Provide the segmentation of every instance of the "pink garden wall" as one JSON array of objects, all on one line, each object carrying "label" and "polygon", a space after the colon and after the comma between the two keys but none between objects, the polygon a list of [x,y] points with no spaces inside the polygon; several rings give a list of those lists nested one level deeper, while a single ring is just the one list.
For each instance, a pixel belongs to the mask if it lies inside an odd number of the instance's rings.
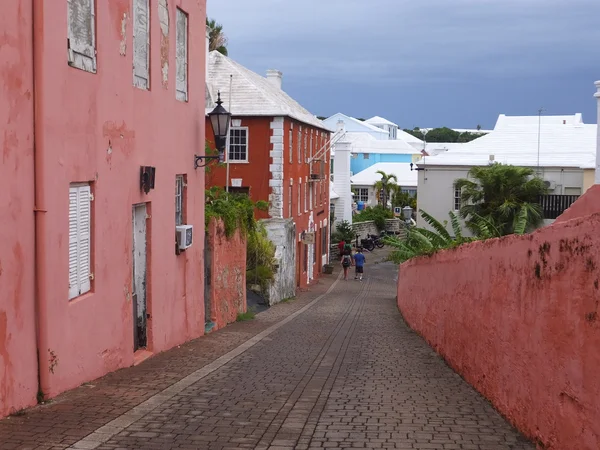
[{"label": "pink garden wall", "polygon": [[3,2],[0,17],[0,127],[0,417],[35,403],[38,385],[36,355],[34,293],[34,162],[32,39],[31,0],[13,0],[9,2]]},{"label": "pink garden wall", "polygon": [[527,236],[513,236],[476,243],[407,262],[400,267],[398,286],[398,305],[408,324],[428,341],[453,368],[486,397],[522,432],[548,449],[565,450],[597,450],[600,445],[600,213],[586,215],[600,210],[600,190],[594,189],[587,193],[573,209],[570,220],[547,227]]},{"label": "pink garden wall", "polygon": [[211,304],[211,321],[215,323],[214,330],[222,328],[228,324],[236,321],[238,313],[247,312],[246,287],[246,240],[239,231],[230,237],[226,237],[222,223],[212,220],[208,228],[208,247],[211,254],[210,258],[211,270],[210,298]]}]

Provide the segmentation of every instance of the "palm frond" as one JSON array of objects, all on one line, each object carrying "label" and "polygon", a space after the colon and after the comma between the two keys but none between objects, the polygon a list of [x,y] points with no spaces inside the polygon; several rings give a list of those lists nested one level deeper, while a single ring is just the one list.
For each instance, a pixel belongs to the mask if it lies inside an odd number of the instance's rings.
[{"label": "palm frond", "polygon": [[421,208],[420,213],[424,220],[433,228],[437,231],[437,232],[444,240],[449,241],[451,240],[451,237],[445,226],[432,216],[423,210]]}]

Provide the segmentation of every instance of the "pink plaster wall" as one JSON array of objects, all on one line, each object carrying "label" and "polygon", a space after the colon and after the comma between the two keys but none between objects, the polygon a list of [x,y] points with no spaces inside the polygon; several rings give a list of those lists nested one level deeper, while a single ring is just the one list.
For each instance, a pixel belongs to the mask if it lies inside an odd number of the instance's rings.
[{"label": "pink plaster wall", "polygon": [[[203,334],[204,320],[202,261],[204,210],[204,172],[193,168],[195,154],[204,149],[205,22],[206,0],[168,0],[170,30],[167,39],[162,37],[158,17],[158,2],[150,1],[151,89],[147,91],[135,88],[132,81],[132,36],[131,1],[127,0],[96,1],[97,74],[92,74],[70,67],[66,58],[67,2],[36,1],[36,136],[39,155],[41,206],[46,212],[38,225],[40,275],[40,372],[42,389],[47,396],[52,396],[134,362],[131,292],[132,285],[132,205],[147,201],[150,217],[148,223],[148,274],[149,350],[156,353]],[[92,205],[92,292],[72,301],[68,301],[68,189],[71,182],[91,182],[95,199]],[[175,97],[175,22],[176,6],[189,13],[189,103],[177,101]],[[187,174],[186,222],[196,226],[194,246],[180,255],[175,255],[175,174]],[[145,195],[139,189],[139,170],[142,165],[156,166],[156,189]],[[164,61],[168,61],[168,83],[163,83],[161,72]]]},{"label": "pink plaster wall", "polygon": [[0,177],[0,417],[36,403],[37,375],[34,306],[34,215],[33,152],[34,148],[33,117],[32,27],[31,0],[14,0],[9,2],[3,2],[0,18],[0,134],[1,150]]},{"label": "pink plaster wall", "polygon": [[407,262],[400,267],[398,286],[398,305],[409,325],[426,339],[448,362],[462,376],[493,403],[495,407],[523,432],[549,449],[597,450],[600,446],[600,294],[599,286],[600,248],[600,213],[544,228],[529,236],[514,236],[476,243]]},{"label": "pink plaster wall", "polygon": [[246,239],[238,232],[228,238],[225,234],[222,222],[212,220],[208,229],[209,247],[211,251],[211,321],[215,323],[214,330],[222,328],[228,324],[236,321],[238,313],[247,312],[246,289]]}]

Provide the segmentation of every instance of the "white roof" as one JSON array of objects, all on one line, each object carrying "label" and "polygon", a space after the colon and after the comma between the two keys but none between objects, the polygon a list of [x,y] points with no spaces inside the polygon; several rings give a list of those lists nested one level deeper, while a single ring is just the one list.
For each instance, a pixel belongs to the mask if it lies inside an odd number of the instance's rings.
[{"label": "white roof", "polygon": [[518,127],[537,126],[541,118],[541,124],[548,125],[583,125],[582,114],[580,113],[570,115],[564,115],[548,116],[542,115],[540,119],[539,115],[533,116],[509,116],[502,114],[499,115],[494,130],[500,130]]},{"label": "white roof", "polygon": [[595,169],[596,167],[596,157],[594,156],[585,161],[581,164],[581,168],[584,169]]},{"label": "white roof", "polygon": [[353,122],[364,127],[370,131],[380,133],[388,136],[388,132],[382,129],[370,124],[365,121],[362,121],[350,116],[346,115],[342,113],[336,113],[325,120],[328,121],[335,117],[341,118],[344,121]]},{"label": "white roof", "polygon": [[400,129],[398,129],[396,133],[396,138],[397,140],[401,140],[410,144],[421,144],[421,148],[422,148],[423,140],[420,139],[416,137],[411,134],[404,131]]},{"label": "white roof", "polygon": [[420,154],[420,150],[402,140],[379,140],[368,133],[358,132],[347,132],[345,136],[345,142],[351,142],[352,153],[375,153],[398,154]]},{"label": "white roof", "polygon": [[351,182],[353,185],[364,186],[373,186],[376,182],[381,180],[381,174],[375,173],[378,171],[382,171],[387,174],[393,174],[397,176],[397,185],[404,187],[416,187],[418,180],[418,171],[410,171],[410,163],[377,163],[356,174],[351,177]]},{"label": "white roof", "polygon": [[398,125],[386,119],[379,116],[375,116],[371,118],[366,120],[365,122],[373,125],[389,125],[398,127]]},{"label": "white roof", "polygon": [[[230,75],[234,75],[231,79],[232,88],[231,103],[231,112],[233,116],[269,116],[273,117],[284,116],[290,117],[306,124],[330,131],[323,123],[283,91],[277,87],[266,78],[255,73],[229,58],[216,51],[212,51],[209,55],[209,71],[207,87],[207,101],[210,97],[214,101],[217,97],[217,91],[220,91],[224,107],[229,110]],[[207,102],[206,108],[209,112],[214,106]]]},{"label": "white roof", "polygon": [[[500,126],[489,134],[451,150],[426,159],[418,165],[443,166],[477,166],[489,164],[492,154],[494,162],[530,167],[538,167],[538,116],[526,117],[510,117],[501,115],[498,121]],[[539,166],[544,167],[570,167],[579,168],[596,155],[597,124],[582,124],[579,114],[575,116],[541,116],[539,150]]]},{"label": "white roof", "polygon": [[336,199],[340,198],[339,194],[334,190],[333,183],[330,183],[330,196],[329,194],[330,199]]}]

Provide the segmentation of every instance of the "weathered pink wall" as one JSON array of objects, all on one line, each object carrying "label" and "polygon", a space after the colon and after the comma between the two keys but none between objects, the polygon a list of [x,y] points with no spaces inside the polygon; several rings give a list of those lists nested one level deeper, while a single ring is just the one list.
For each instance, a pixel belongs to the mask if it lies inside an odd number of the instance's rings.
[{"label": "weathered pink wall", "polygon": [[[169,0],[170,27],[167,40],[161,36],[157,1],[150,2],[151,55],[150,60],[150,91],[133,87],[131,0],[96,1],[97,74],[92,74],[70,67],[66,60],[67,2],[36,1],[36,135],[38,146],[40,205],[46,212],[38,225],[40,275],[40,372],[42,389],[47,396],[51,396],[134,362],[131,292],[132,288],[132,205],[148,201],[148,273],[149,351],[156,353],[204,334],[203,278],[198,268],[202,265],[204,210],[204,172],[193,168],[195,154],[204,149],[205,22],[206,0]],[[91,182],[95,199],[92,205],[92,270],[95,276],[91,292],[72,301],[68,301],[68,189],[71,182]],[[183,103],[175,99],[175,24],[176,6],[189,13],[189,102]],[[187,174],[186,222],[195,225],[196,240],[192,248],[179,255],[175,255],[175,174]],[[142,165],[156,166],[156,188],[146,195],[139,190],[139,172]],[[168,82],[162,81],[162,66],[168,61]],[[51,354],[56,355],[55,366],[50,365]]]},{"label": "weathered pink wall", "polygon": [[429,257],[415,259],[401,265],[398,283],[398,305],[409,325],[425,338],[448,362],[461,375],[494,404],[496,408],[529,437],[536,439],[549,449],[597,450],[600,446],[600,280],[600,213],[542,229],[529,236],[515,236],[475,243]]},{"label": "weathered pink wall", "polygon": [[3,2],[0,19],[0,121],[1,158],[0,169],[0,417],[35,403],[37,390],[37,374],[34,303],[34,215],[33,154],[34,148],[33,115],[32,29],[31,0],[14,0],[9,2]]},{"label": "weathered pink wall", "polygon": [[572,219],[585,216],[596,212],[600,212],[600,185],[593,185],[569,208],[555,220],[554,224],[565,222]]},{"label": "weathered pink wall", "polygon": [[246,239],[237,231],[230,238],[226,237],[222,223],[212,220],[208,229],[208,243],[211,253],[211,319],[215,324],[214,330],[222,328],[228,324],[236,321],[238,313],[247,312],[246,289]]}]

